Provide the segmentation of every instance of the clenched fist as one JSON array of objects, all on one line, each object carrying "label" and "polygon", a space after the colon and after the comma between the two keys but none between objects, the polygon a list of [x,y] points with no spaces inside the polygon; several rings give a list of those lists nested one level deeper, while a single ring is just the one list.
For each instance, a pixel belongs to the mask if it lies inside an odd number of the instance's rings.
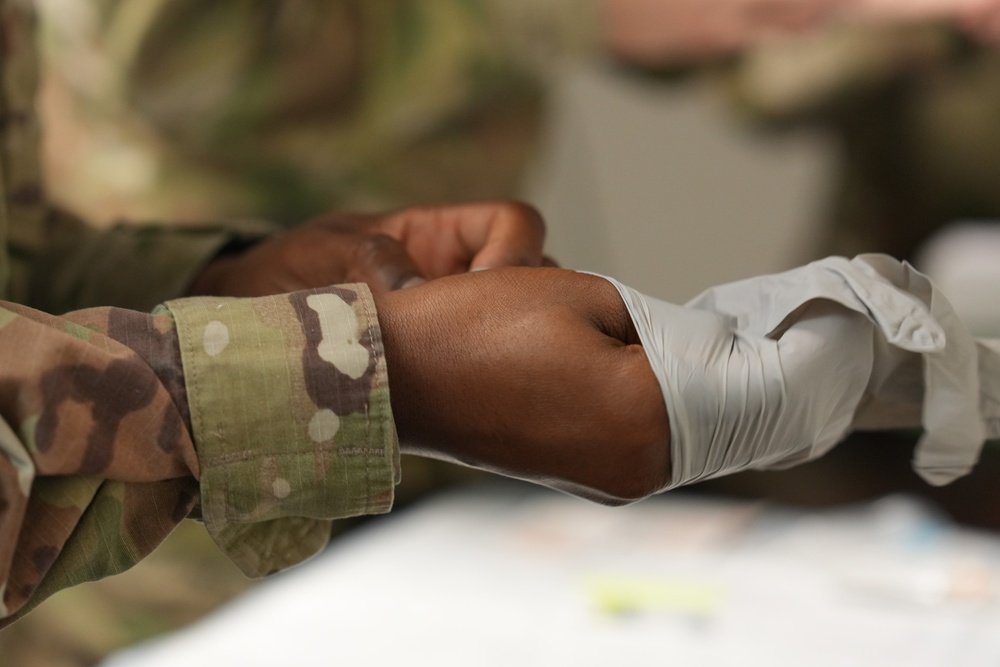
[{"label": "clenched fist", "polygon": [[613,505],[647,496],[664,486],[671,478],[669,425],[661,391],[620,296],[609,282],[599,277],[553,268],[527,269],[511,268],[444,278],[413,289],[376,295],[390,381],[392,406],[403,451],[450,460],[543,484]]}]

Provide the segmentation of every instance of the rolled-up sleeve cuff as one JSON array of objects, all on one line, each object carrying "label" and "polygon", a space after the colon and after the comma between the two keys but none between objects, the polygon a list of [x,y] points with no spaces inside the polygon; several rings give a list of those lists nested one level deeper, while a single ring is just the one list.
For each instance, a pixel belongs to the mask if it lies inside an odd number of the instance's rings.
[{"label": "rolled-up sleeve cuff", "polygon": [[391,412],[383,347],[373,300],[365,285],[349,285],[254,299],[199,297],[167,302],[179,335],[193,433],[201,468],[202,517],[210,534],[223,551],[249,576],[263,576],[306,559],[327,544],[332,519],[389,511],[399,474],[399,448]]}]

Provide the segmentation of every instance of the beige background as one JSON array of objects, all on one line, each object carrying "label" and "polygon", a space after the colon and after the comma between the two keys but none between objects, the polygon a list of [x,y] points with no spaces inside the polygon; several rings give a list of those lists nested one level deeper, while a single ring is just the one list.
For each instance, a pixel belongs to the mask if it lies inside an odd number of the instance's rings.
[{"label": "beige background", "polygon": [[525,196],[541,208],[549,223],[551,253],[565,266],[608,273],[649,294],[674,301],[685,300],[713,284],[792,267],[807,259],[825,200],[825,186],[831,179],[831,148],[819,134],[806,132],[767,134],[740,122],[709,84],[696,82],[654,86],[597,67],[569,70],[557,90],[548,145]]}]

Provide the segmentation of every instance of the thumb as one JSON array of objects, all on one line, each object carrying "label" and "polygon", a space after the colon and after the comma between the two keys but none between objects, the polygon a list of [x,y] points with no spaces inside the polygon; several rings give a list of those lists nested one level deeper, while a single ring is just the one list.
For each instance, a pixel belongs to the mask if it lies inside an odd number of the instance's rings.
[{"label": "thumb", "polygon": [[466,215],[463,219],[464,224],[460,231],[469,247],[479,247],[470,264],[472,270],[510,266],[540,266],[543,262],[542,248],[545,237],[545,225],[541,214],[530,205],[511,201],[487,202],[469,206],[479,215]]},{"label": "thumb", "polygon": [[373,292],[386,292],[416,286],[427,281],[403,245],[392,237],[382,234],[358,235],[354,251],[355,257],[348,278],[353,281],[367,283]]}]

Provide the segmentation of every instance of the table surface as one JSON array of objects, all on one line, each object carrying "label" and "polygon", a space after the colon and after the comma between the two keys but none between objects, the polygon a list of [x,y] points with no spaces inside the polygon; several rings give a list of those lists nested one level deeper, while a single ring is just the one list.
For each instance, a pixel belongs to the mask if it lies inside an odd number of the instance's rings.
[{"label": "table surface", "polygon": [[669,494],[625,508],[606,508],[556,493],[512,483],[451,492],[365,526],[307,564],[277,576],[194,627],[111,656],[104,667],[316,665],[626,665],[676,662],[698,665],[999,665],[1000,659],[1000,537],[954,526],[917,501],[902,495],[827,512],[794,511],[761,503]]}]

